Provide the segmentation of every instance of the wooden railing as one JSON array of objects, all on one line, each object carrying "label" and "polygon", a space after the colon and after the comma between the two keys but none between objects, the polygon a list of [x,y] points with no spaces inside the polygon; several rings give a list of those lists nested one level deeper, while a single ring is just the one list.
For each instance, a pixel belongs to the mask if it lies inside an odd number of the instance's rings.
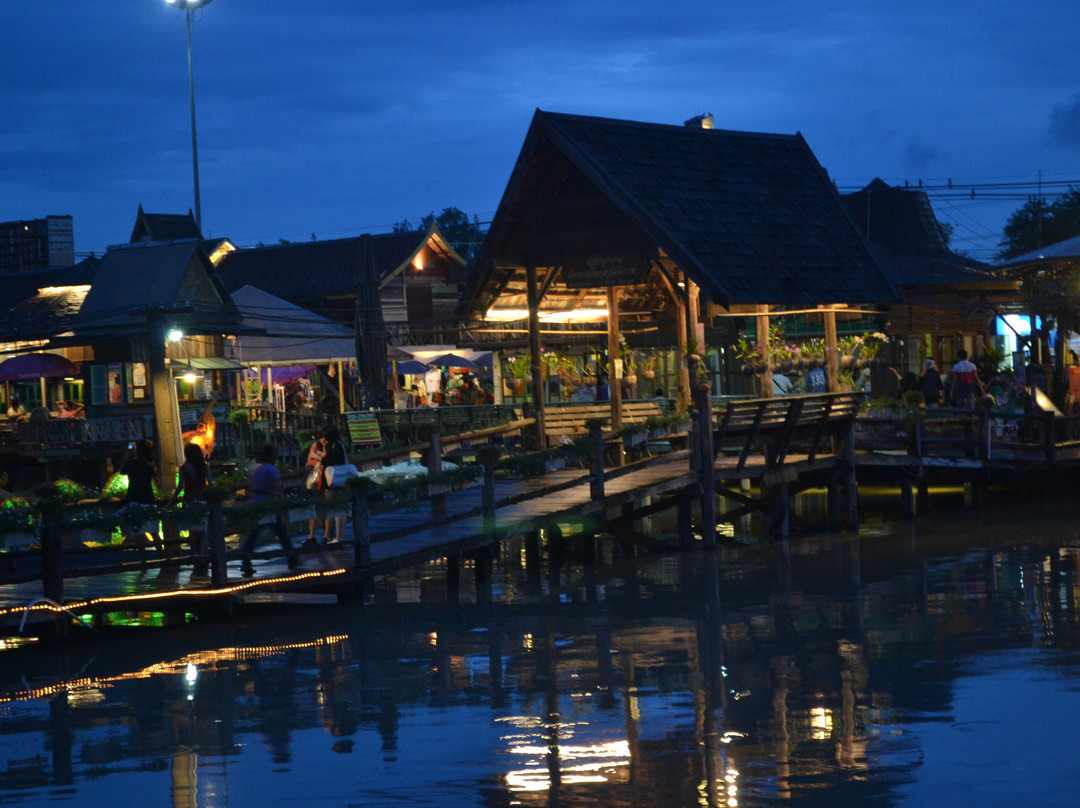
[{"label": "wooden railing", "polygon": [[995,465],[1018,463],[1047,463],[1080,459],[1080,416],[1060,416],[1053,412],[1012,413],[997,411],[976,411],[947,408],[925,408],[906,413],[872,414],[858,418],[855,444],[860,452],[900,452],[917,461],[960,458]]},{"label": "wooden railing", "polygon": [[717,454],[739,454],[737,468],[742,468],[752,454],[763,454],[769,466],[782,465],[789,452],[796,448],[805,453],[810,461],[819,455],[833,452],[832,439],[845,436],[854,422],[862,400],[861,393],[834,393],[827,394],[758,399],[732,400],[715,416],[714,443]]},{"label": "wooden railing", "polygon": [[77,449],[88,446],[117,447],[145,438],[153,438],[155,434],[154,416],[150,415],[84,419],[54,419],[42,422],[25,422],[17,425],[19,449],[31,451],[44,450]]}]

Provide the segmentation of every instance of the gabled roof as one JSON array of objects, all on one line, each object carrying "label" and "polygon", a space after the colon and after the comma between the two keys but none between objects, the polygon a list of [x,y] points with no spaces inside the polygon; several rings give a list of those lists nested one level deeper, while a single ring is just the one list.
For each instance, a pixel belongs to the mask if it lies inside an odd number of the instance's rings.
[{"label": "gabled roof", "polygon": [[162,214],[146,213],[140,203],[130,243],[158,242],[201,238],[201,232],[190,209],[187,214]]},{"label": "gabled roof", "polygon": [[861,190],[841,197],[856,227],[871,245],[871,251],[882,271],[894,285],[902,289],[915,286],[990,284],[1002,285],[1002,281],[990,273],[991,265],[957,254],[950,249],[926,193],[916,188],[894,187],[877,178]]},{"label": "gabled roof", "polygon": [[436,224],[427,230],[382,234],[323,241],[302,242],[240,249],[225,255],[217,270],[230,292],[249,284],[283,299],[296,303],[326,297],[350,297],[356,294],[362,250],[362,239],[369,238],[371,259],[374,263],[374,274],[381,286],[396,275],[425,248],[460,267],[466,263],[446,242]]},{"label": "gabled roof", "polygon": [[1076,236],[1003,261],[1001,267],[1012,268],[1027,264],[1052,263],[1056,261],[1076,260],[1080,258],[1080,236]]},{"label": "gabled roof", "polygon": [[265,335],[243,336],[239,338],[236,351],[232,358],[247,365],[277,364],[284,365],[322,363],[339,360],[352,360],[355,355],[355,338],[352,330],[251,286],[245,286],[232,293],[232,298],[243,318],[243,325],[265,331]]},{"label": "gabled roof", "polygon": [[842,195],[841,198],[859,232],[872,244],[909,254],[937,255],[950,252],[926,193],[917,189],[892,187],[877,177],[862,190]]},{"label": "gabled roof", "polygon": [[200,239],[164,243],[130,244],[109,249],[101,260],[94,283],[87,295],[74,325],[78,333],[108,332],[112,334],[132,333],[145,328],[148,320],[158,314],[166,314],[188,333],[219,333],[240,318],[236,307],[220,282]]},{"label": "gabled roof", "polygon": [[795,304],[881,302],[896,299],[897,293],[879,271],[827,177],[801,135],[763,134],[634,122],[537,111],[473,272],[462,307],[485,310],[491,293],[483,291],[497,265],[555,266],[588,259],[592,255],[632,251],[649,260],[665,254],[694,280],[710,300],[722,304]]},{"label": "gabled roof", "polygon": [[0,307],[0,342],[40,338],[65,328],[65,324],[78,312],[92,282],[101,259],[91,256],[70,267],[9,277],[4,280],[4,298]]}]

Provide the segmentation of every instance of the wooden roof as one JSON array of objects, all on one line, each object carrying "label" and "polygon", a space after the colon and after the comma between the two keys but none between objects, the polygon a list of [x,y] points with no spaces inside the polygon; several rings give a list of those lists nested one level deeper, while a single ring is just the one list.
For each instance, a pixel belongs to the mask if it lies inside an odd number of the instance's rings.
[{"label": "wooden roof", "polygon": [[463,315],[483,313],[504,290],[515,266],[574,268],[598,256],[618,254],[629,271],[612,286],[642,282],[641,269],[668,259],[698,284],[707,298],[718,304],[799,304],[885,302],[897,298],[896,291],[881,273],[827,177],[801,135],[762,134],[655,124],[551,113],[538,110],[474,268],[459,311]]},{"label": "wooden roof", "polygon": [[100,334],[120,335],[144,331],[149,320],[157,313],[167,314],[175,326],[189,333],[218,333],[235,328],[240,319],[238,311],[219,279],[201,241],[193,240],[164,243],[129,244],[109,249],[101,261],[93,284],[73,325],[77,335],[89,337]]},{"label": "wooden roof", "polygon": [[201,238],[201,232],[190,209],[187,214],[160,214],[146,213],[140,203],[130,243],[157,242]]},{"label": "wooden roof", "polygon": [[350,297],[356,294],[362,250],[362,239],[369,239],[371,258],[380,286],[399,274],[401,270],[419,255],[426,262],[434,255],[460,269],[466,263],[446,242],[436,224],[425,230],[322,241],[295,243],[240,249],[226,255],[217,268],[227,290],[233,291],[249,284],[291,303],[300,304],[325,297]]}]

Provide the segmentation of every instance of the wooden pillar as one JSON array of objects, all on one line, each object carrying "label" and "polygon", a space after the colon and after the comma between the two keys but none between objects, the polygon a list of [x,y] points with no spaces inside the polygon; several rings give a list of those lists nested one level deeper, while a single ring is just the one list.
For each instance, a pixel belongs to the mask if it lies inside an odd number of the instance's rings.
[{"label": "wooden pillar", "polygon": [[499,450],[494,447],[481,447],[478,454],[484,470],[481,497],[481,507],[483,518],[484,533],[491,534],[496,530],[495,505],[495,468],[499,455]]},{"label": "wooden pillar", "polygon": [[690,377],[687,362],[687,347],[689,336],[687,330],[687,302],[678,290],[672,290],[672,298],[676,307],[675,317],[676,329],[676,369],[678,380],[678,387],[675,397],[675,405],[676,411],[685,413],[689,410],[691,403]]},{"label": "wooden pillar", "polygon": [[681,550],[693,549],[694,539],[692,527],[692,495],[687,492],[681,492],[677,500],[677,517],[678,533]]},{"label": "wooden pillar", "polygon": [[211,581],[214,586],[224,586],[228,579],[224,530],[224,524],[223,507],[220,501],[211,502],[209,517],[207,521],[207,543],[210,555],[211,569]]},{"label": "wooden pillar", "polygon": [[914,491],[914,486],[911,480],[906,478],[901,481],[901,505],[902,515],[906,518],[913,518],[916,514],[916,509]]},{"label": "wooden pillar", "polygon": [[761,387],[760,392],[760,398],[774,398],[773,374],[771,368],[771,354],[769,350],[769,337],[770,319],[768,315],[769,305],[758,305],[756,308],[757,314],[755,318],[755,337],[758,344],[766,347],[764,359],[765,365],[765,371],[759,377]]},{"label": "wooden pillar", "polygon": [[843,438],[844,463],[845,479],[844,484],[846,508],[845,517],[845,527],[850,530],[857,529],[859,521],[858,516],[858,496],[855,459],[854,421],[847,428]]},{"label": "wooden pillar", "polygon": [[[429,476],[439,476],[442,471],[442,458],[441,437],[437,429],[433,428],[431,432],[428,452],[427,469]],[[445,486],[441,483],[428,486],[428,491],[431,502],[432,518],[441,519],[445,516],[446,506]]]},{"label": "wooden pillar", "polygon": [[363,568],[371,565],[371,542],[368,505],[367,500],[368,490],[360,484],[352,486],[352,528],[354,543],[354,566]]},{"label": "wooden pillar", "polygon": [[475,552],[473,557],[474,563],[474,578],[477,604],[488,605],[492,602],[492,555],[488,548],[481,548]]},{"label": "wooden pillar", "polygon": [[344,414],[346,411],[346,404],[344,396],[344,381],[343,364],[340,360],[336,363],[337,367],[338,393],[339,399],[340,414]]},{"label": "wooden pillar", "polygon": [[828,378],[830,392],[839,392],[839,359],[835,309],[827,307],[824,311],[825,346]]},{"label": "wooden pillar", "polygon": [[623,375],[622,361],[620,356],[619,325],[619,308],[618,297],[619,287],[610,285],[607,289],[608,323],[607,335],[608,349],[609,379],[609,393],[612,431],[618,432],[622,426],[622,397],[621,382]]},{"label": "wooden pillar", "polygon": [[701,531],[705,548],[710,550],[715,548],[717,543],[716,522],[716,496],[715,457],[712,427],[711,388],[707,383],[699,383],[694,386],[695,396],[695,418],[694,427],[697,434],[695,442],[698,454],[698,476],[701,493]]},{"label": "wooden pillar", "polygon": [[175,472],[183,463],[180,420],[175,383],[169,374],[165,362],[165,336],[160,326],[149,328],[148,343],[148,365],[155,420],[159,463],[157,480],[160,491],[166,496],[175,490]]},{"label": "wooden pillar", "polygon": [[770,532],[774,538],[787,539],[790,533],[790,493],[789,486],[783,482],[769,486],[769,496],[771,500],[771,509]]},{"label": "wooden pillar", "polygon": [[459,554],[449,554],[446,559],[447,567],[446,575],[447,597],[448,602],[454,604],[458,603],[460,599],[461,557]]},{"label": "wooden pillar", "polygon": [[64,604],[64,583],[62,569],[61,546],[61,526],[62,518],[59,503],[54,500],[44,500],[41,507],[42,525],[40,541],[42,568],[42,595],[58,604]]},{"label": "wooden pillar", "polygon": [[526,267],[527,302],[528,308],[528,336],[530,360],[530,376],[533,394],[533,403],[536,421],[535,426],[538,447],[545,447],[543,371],[541,356],[541,345],[539,325],[539,314],[540,298],[535,265]]},{"label": "wooden pillar", "polygon": [[595,425],[590,428],[590,439],[593,443],[595,455],[592,464],[592,475],[590,479],[590,495],[592,500],[602,500],[605,494],[604,469],[604,443],[602,427]]}]

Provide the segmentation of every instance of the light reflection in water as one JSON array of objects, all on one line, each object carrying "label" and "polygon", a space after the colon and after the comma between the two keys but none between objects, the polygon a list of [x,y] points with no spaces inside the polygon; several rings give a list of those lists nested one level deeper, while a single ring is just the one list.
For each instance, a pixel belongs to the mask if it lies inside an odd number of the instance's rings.
[{"label": "light reflection in water", "polygon": [[[715,554],[632,556],[612,541],[597,554],[608,562],[590,568],[570,545],[557,566],[550,551],[543,559],[544,587],[534,587],[514,546],[491,572],[506,601],[489,608],[433,602],[431,570],[386,580],[378,603],[321,609],[226,629],[232,642],[208,642],[208,633],[177,631],[91,649],[19,649],[20,661],[0,672],[0,803],[36,806],[70,789],[72,804],[96,804],[105,792],[122,801],[209,806],[250,803],[395,804],[426,801],[446,805],[760,806],[786,802],[867,806],[912,799],[911,805],[953,805],[930,785],[980,763],[970,750],[1008,736],[1017,742],[993,761],[996,792],[978,804],[1068,804],[1080,781],[1072,762],[1066,717],[1080,712],[1080,694],[1068,686],[1080,672],[1078,553],[1069,514],[1057,542],[1051,527],[1032,534],[1029,515],[1015,524],[989,522],[965,534],[960,522],[893,533],[878,525],[860,538],[821,535],[758,547],[729,544]],[[945,732],[962,713],[965,745]],[[399,583],[408,605],[391,597]],[[1006,711],[1009,733],[999,732]]]}]

